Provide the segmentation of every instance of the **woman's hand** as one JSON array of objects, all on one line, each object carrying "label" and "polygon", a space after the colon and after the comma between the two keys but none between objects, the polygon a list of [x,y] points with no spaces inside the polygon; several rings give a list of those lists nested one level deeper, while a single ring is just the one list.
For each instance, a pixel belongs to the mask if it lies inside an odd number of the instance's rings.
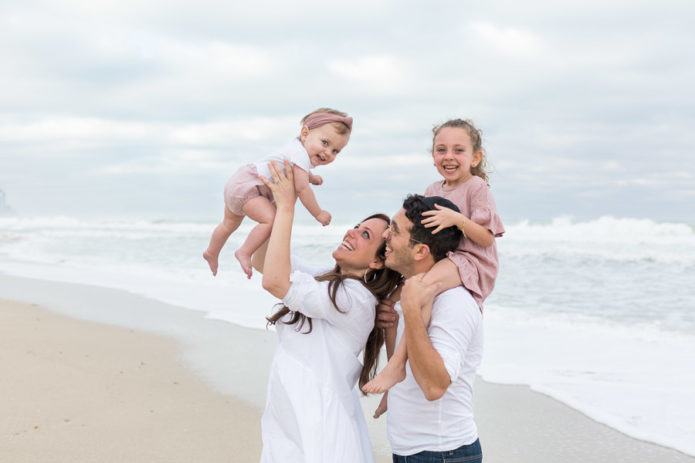
[{"label": "woman's hand", "polygon": [[389,329],[397,326],[398,319],[398,315],[394,308],[395,301],[388,299],[382,299],[376,307],[376,316],[375,327],[383,329]]},{"label": "woman's hand", "polygon": [[423,212],[422,215],[428,218],[422,220],[421,223],[427,228],[437,227],[431,233],[435,234],[446,227],[455,226],[462,229],[464,216],[460,213],[446,207],[435,204],[436,210],[432,210]]},{"label": "woman's hand", "polygon": [[284,171],[277,165],[275,161],[270,162],[268,166],[271,176],[272,182],[262,176],[258,176],[271,191],[273,195],[275,202],[277,208],[286,207],[294,207],[297,197],[294,184],[294,178],[292,166],[286,158],[284,161]]}]

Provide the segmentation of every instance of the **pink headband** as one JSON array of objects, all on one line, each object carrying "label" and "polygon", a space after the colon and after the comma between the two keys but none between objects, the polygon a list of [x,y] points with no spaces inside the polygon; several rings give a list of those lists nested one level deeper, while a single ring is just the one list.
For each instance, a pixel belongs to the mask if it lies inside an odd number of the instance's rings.
[{"label": "pink headband", "polygon": [[303,125],[309,129],[313,129],[331,122],[340,122],[346,125],[351,132],[352,126],[353,118],[349,116],[345,117],[330,113],[322,112],[318,112],[310,115],[304,120]]}]

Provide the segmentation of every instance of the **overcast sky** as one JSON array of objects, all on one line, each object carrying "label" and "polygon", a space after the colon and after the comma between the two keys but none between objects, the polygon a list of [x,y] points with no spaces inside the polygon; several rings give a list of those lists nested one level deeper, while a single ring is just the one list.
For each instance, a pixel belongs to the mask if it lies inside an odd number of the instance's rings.
[{"label": "overcast sky", "polygon": [[314,170],[326,180],[316,191],[320,204],[335,216],[396,211],[405,193],[422,191],[438,177],[429,154],[432,125],[453,117],[472,118],[484,132],[484,142],[493,171],[489,181],[504,220],[544,220],[566,214],[582,220],[607,215],[695,222],[695,4],[691,1],[593,0],[569,3],[546,0],[508,1],[395,1],[191,2],[3,0],[0,7],[0,184],[11,206],[21,215],[120,216],[219,220],[223,206],[221,197],[224,182],[239,166],[263,156],[298,134],[300,117],[320,106],[330,106],[350,113],[356,119],[351,140],[334,164]]}]

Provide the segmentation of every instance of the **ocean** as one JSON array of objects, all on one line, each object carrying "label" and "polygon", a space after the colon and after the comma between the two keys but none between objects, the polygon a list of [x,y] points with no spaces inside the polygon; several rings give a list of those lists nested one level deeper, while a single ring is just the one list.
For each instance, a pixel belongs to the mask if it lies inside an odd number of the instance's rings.
[{"label": "ocean", "polygon": [[[508,233],[498,240],[500,275],[485,308],[485,352],[479,375],[491,382],[527,385],[631,436],[695,455],[695,291],[695,228],[687,223],[662,223],[647,219],[603,217],[580,222],[561,216],[549,222],[523,221],[505,224]],[[192,310],[201,311],[209,317],[256,329],[265,329],[265,316],[272,312],[275,300],[261,289],[258,275],[247,281],[232,254],[252,225],[244,224],[232,237],[221,255],[219,276],[213,278],[202,256],[215,223],[157,220],[86,220],[67,217],[34,218],[0,217],[0,273],[22,277],[88,284],[121,289]],[[331,264],[330,254],[352,223],[337,223],[325,228],[310,222],[296,224],[293,231],[293,251],[311,264]]]}]

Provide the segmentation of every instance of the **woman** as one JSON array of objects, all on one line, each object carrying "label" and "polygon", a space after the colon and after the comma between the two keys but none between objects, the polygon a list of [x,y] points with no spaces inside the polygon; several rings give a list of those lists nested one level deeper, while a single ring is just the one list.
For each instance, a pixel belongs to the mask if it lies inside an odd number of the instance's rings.
[{"label": "woman", "polygon": [[[323,273],[313,272],[290,257],[290,238],[296,198],[291,168],[286,167],[287,177],[276,165],[270,165],[274,183],[263,180],[274,194],[277,210],[267,247],[254,254],[254,267],[263,274],[263,288],[281,300],[285,307],[268,319],[276,325],[279,341],[270,370],[266,407],[262,420],[263,452],[261,462],[374,462],[373,455],[364,418],[355,388],[358,379],[361,386],[375,374],[378,351],[383,341],[380,329],[374,328],[375,309],[378,299],[386,296],[395,288],[400,276],[384,266],[384,233],[390,222],[385,215],[371,216],[346,233],[342,242],[333,253],[335,267]],[[365,351],[364,366],[357,360],[361,350]]]}]

